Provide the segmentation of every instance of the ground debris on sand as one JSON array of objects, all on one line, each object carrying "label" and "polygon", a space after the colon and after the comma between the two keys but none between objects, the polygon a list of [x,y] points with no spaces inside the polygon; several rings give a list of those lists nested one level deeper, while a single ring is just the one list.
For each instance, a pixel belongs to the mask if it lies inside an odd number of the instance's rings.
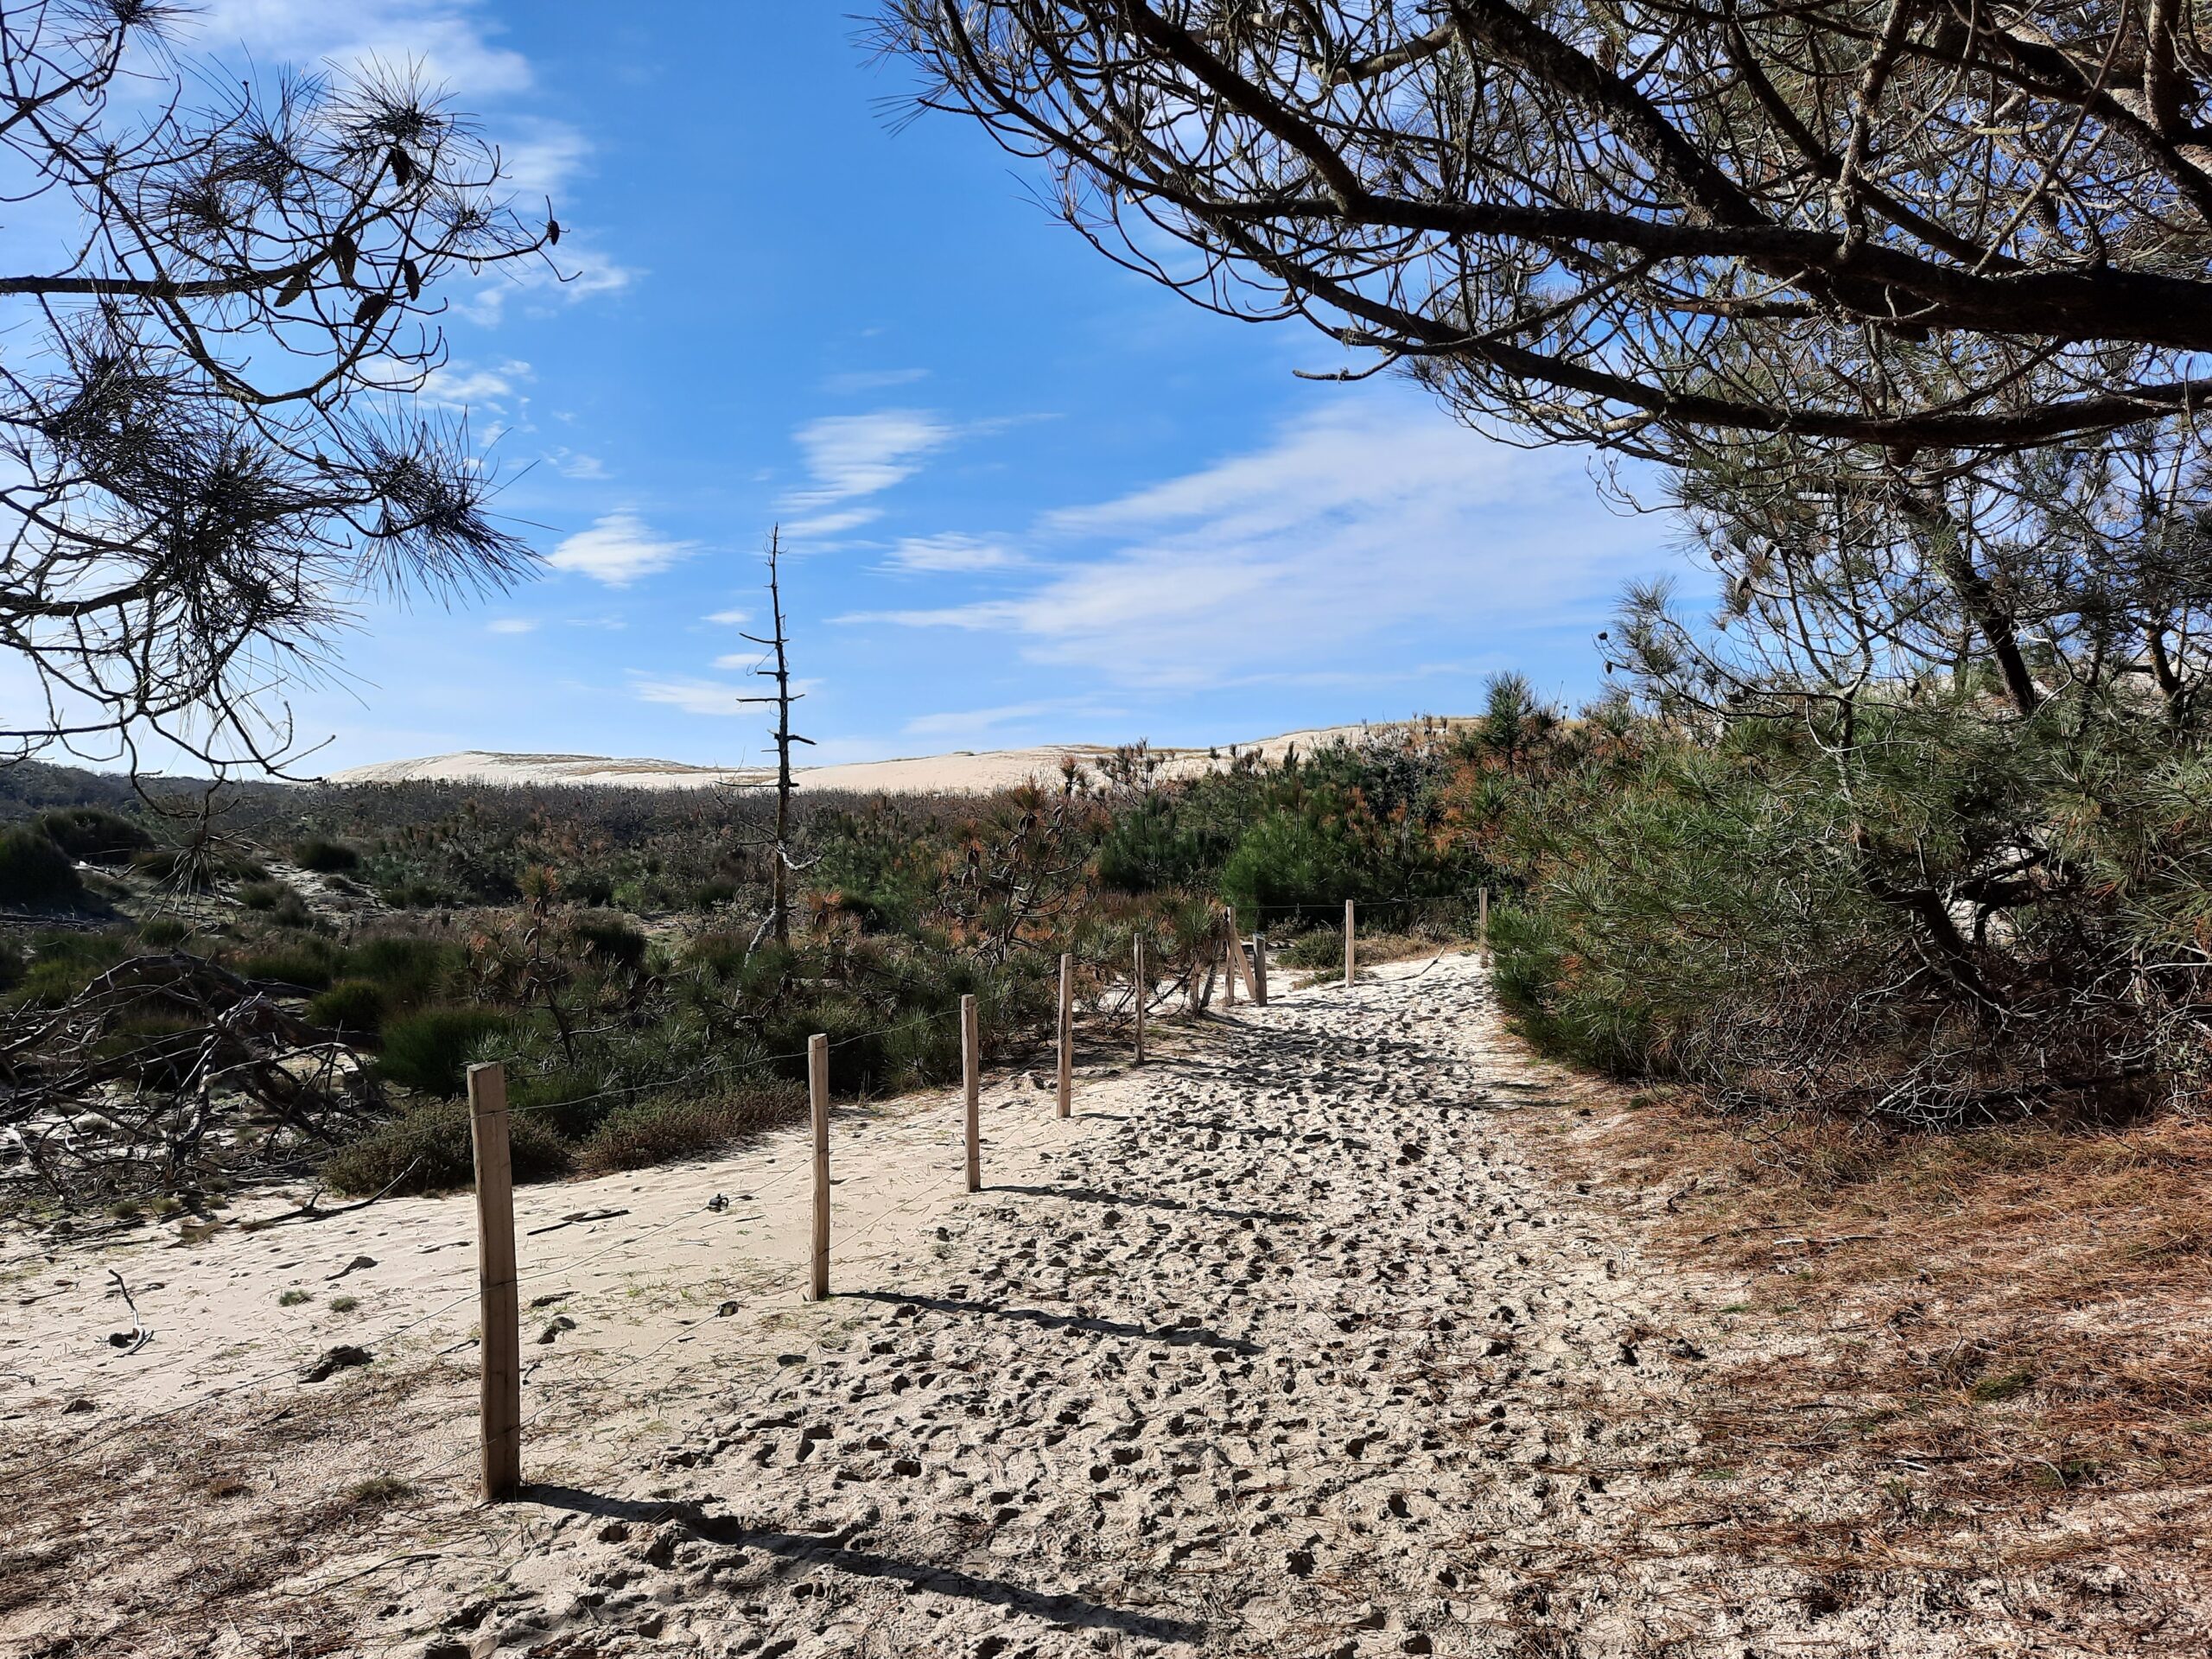
[{"label": "ground debris on sand", "polygon": [[[473,1283],[465,1200],[392,1199],[309,1240],[236,1230],[188,1248],[107,1244],[164,1333],[140,1356],[111,1357],[54,1284],[90,1268],[45,1254],[25,1264],[21,1316],[54,1327],[16,1352],[38,1391],[0,1389],[21,1431],[0,1473],[40,1471],[0,1524],[0,1652],[461,1656],[928,1656],[1021,1659],[1069,1655],[1497,1656],[1497,1659],[2202,1653],[2208,1645],[2202,1493],[2054,1489],[2033,1504],[1967,1504],[1895,1457],[1852,1376],[1875,1370],[1866,1335],[1789,1314],[1732,1265],[1683,1266],[1665,1240],[1689,1220],[1603,1162],[1607,1136],[1639,1115],[1616,1092],[1533,1060],[1504,1030],[1476,958],[1452,953],[1160,1032],[1150,1064],[1089,1055],[1071,1120],[1008,1077],[984,1090],[986,1190],[963,1193],[957,1096],[843,1109],[834,1128],[833,1299],[800,1302],[808,1185],[803,1130],[685,1169],[631,1173],[519,1194],[532,1323],[521,1502],[474,1504]],[[361,1254],[385,1265],[346,1274],[370,1304],[344,1317],[285,1289],[327,1283]],[[302,1320],[233,1353],[196,1309]],[[137,1414],[210,1381],[231,1392],[146,1429]],[[297,1381],[355,1331],[374,1363]]]},{"label": "ground debris on sand", "polygon": [[[530,1548],[425,1576],[385,1622],[395,1651],[435,1651],[443,1618],[485,1651],[1032,1656],[1085,1653],[1643,1655],[2201,1651],[2204,1605],[2186,1573],[2123,1573],[2074,1538],[2005,1535],[1985,1517],[1957,1516],[1948,1552],[1915,1559],[1879,1548],[1891,1491],[1872,1472],[1839,1468],[1812,1485],[1715,1463],[1694,1405],[1718,1367],[1799,1363],[1787,1345],[1755,1352],[1723,1309],[1732,1286],[1652,1264],[1623,1224],[1548,1174],[1540,1130],[1586,1108],[1581,1090],[1504,1039],[1474,962],[1454,957],[1354,989],[1321,988],[1232,1018],[1210,1048],[1084,1090],[1089,1124],[1040,1179],[982,1193],[835,1308],[823,1338],[760,1386],[734,1392],[647,1477],[586,1490],[539,1488]],[[496,1575],[496,1603],[468,1593]]]}]

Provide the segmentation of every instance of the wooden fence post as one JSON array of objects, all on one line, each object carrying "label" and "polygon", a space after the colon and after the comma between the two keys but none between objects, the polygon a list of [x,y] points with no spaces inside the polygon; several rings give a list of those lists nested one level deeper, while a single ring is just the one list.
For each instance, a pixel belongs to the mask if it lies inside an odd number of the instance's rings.
[{"label": "wooden fence post", "polygon": [[1057,1116],[1064,1118],[1071,1116],[1073,1017],[1073,956],[1064,952],[1060,958],[1059,993],[1058,1022]]},{"label": "wooden fence post", "polygon": [[1486,885],[1478,889],[1478,944],[1483,953],[1487,956],[1490,950],[1490,893]]},{"label": "wooden fence post", "polygon": [[1235,1007],[1239,969],[1242,965],[1242,952],[1233,906],[1224,906],[1227,935],[1224,951],[1224,1007]]},{"label": "wooden fence post", "polygon": [[981,1189],[980,1128],[980,1043],[976,999],[972,994],[962,995],[960,1005],[963,1051],[967,1191],[972,1194]]},{"label": "wooden fence post", "polygon": [[1233,1007],[1236,984],[1240,976],[1255,1005],[1264,1004],[1264,995],[1244,950],[1233,906],[1225,908],[1229,933],[1227,949],[1229,994],[1229,1004]]},{"label": "wooden fence post", "polygon": [[1135,1009],[1135,1034],[1134,1063],[1141,1066],[1144,1062],[1144,1032],[1146,1010],[1149,992],[1145,941],[1141,932],[1134,938]]},{"label": "wooden fence post", "polygon": [[1267,943],[1264,931],[1256,930],[1254,938],[1253,971],[1254,999],[1256,1006],[1265,1007],[1268,1003]]},{"label": "wooden fence post", "polygon": [[514,1234],[509,1120],[502,1065],[493,1063],[469,1065],[467,1074],[477,1198],[480,1279],[481,1474],[486,1501],[503,1502],[516,1496],[520,1485],[520,1344],[517,1262]]},{"label": "wooden fence post", "polygon": [[1348,988],[1354,983],[1356,971],[1356,916],[1354,901],[1348,899],[1344,905],[1344,980]]},{"label": "wooden fence post", "polygon": [[809,1300],[825,1300],[830,1294],[830,1188],[829,1155],[829,1038],[818,1033],[809,1039],[808,1064],[812,1129],[813,1200]]}]

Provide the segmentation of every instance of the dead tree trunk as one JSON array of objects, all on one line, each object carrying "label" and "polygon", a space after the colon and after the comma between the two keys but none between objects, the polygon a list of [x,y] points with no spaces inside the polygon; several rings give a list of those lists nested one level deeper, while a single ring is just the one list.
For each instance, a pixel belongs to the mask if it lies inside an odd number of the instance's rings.
[{"label": "dead tree trunk", "polygon": [[754,671],[759,676],[773,679],[777,689],[772,696],[741,699],[747,703],[774,703],[778,712],[772,735],[777,747],[776,806],[772,854],[772,907],[767,925],[779,945],[789,944],[789,876],[798,867],[791,855],[790,827],[791,798],[795,789],[791,762],[793,743],[814,744],[812,740],[792,732],[791,723],[791,704],[804,694],[791,693],[786,626],[779,596],[779,526],[772,529],[767,559],[773,633],[766,639],[745,633],[743,637],[773,652],[774,665]]}]

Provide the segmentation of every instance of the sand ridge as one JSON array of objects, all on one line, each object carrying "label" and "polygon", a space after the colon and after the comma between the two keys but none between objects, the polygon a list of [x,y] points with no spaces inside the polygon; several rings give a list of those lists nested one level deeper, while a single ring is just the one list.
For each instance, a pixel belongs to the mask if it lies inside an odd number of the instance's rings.
[{"label": "sand ridge", "polygon": [[[774,780],[773,767],[751,763],[723,767],[655,760],[467,751],[420,759],[374,763],[333,772],[327,781],[344,785],[433,781],[506,785],[547,784],[687,790],[735,785],[756,787]],[[1109,745],[1063,744],[834,764],[794,769],[801,788],[876,793],[987,793],[1034,780],[1056,784],[1066,762],[1092,772],[1116,752]],[[1154,748],[1162,777],[1185,777],[1227,765],[1232,753],[1256,753],[1271,763],[1333,741],[1407,730],[1405,722],[1305,729],[1235,745]]]}]

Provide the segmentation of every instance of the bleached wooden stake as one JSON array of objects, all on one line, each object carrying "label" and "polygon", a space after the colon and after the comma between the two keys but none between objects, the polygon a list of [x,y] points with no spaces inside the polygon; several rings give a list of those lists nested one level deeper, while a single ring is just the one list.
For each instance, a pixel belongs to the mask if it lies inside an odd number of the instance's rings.
[{"label": "bleached wooden stake", "polygon": [[1344,978],[1345,985],[1350,988],[1354,982],[1356,970],[1356,916],[1354,901],[1347,899],[1344,906]]},{"label": "bleached wooden stake", "polygon": [[1145,1018],[1149,995],[1149,981],[1147,969],[1145,940],[1141,933],[1134,940],[1135,1018],[1134,1063],[1141,1065],[1144,1062]]},{"label": "bleached wooden stake", "polygon": [[1489,888],[1485,886],[1478,889],[1478,944],[1485,957],[1490,953],[1490,894]]},{"label": "bleached wooden stake", "polygon": [[1228,928],[1227,952],[1228,971],[1228,1005],[1234,1007],[1236,986],[1240,977],[1256,1004],[1262,1000],[1244,950],[1233,906],[1225,908]]},{"label": "bleached wooden stake", "polygon": [[1226,935],[1224,954],[1224,1008],[1235,1007],[1241,951],[1237,938],[1233,907],[1225,907]]},{"label": "bleached wooden stake", "polygon": [[477,1198],[480,1275],[481,1474],[485,1500],[498,1503],[515,1497],[520,1486],[520,1346],[517,1262],[514,1234],[509,1119],[502,1065],[493,1063],[470,1065],[467,1074]]},{"label": "bleached wooden stake", "polygon": [[1268,1002],[1267,938],[1263,931],[1255,931],[1254,938],[1253,973],[1254,999],[1256,1006],[1264,1007]]},{"label": "bleached wooden stake", "polygon": [[963,995],[960,1004],[963,1053],[967,1191],[973,1193],[981,1188],[980,1127],[980,1043],[976,998],[972,995]]},{"label": "bleached wooden stake", "polygon": [[1071,1116],[1073,1018],[1073,955],[1065,952],[1060,958],[1059,996],[1058,1019],[1058,1062],[1057,1115],[1064,1118]]},{"label": "bleached wooden stake", "polygon": [[829,1038],[818,1033],[809,1039],[808,1065],[812,1130],[813,1202],[809,1300],[825,1300],[830,1294],[830,1188],[829,1152]]}]

